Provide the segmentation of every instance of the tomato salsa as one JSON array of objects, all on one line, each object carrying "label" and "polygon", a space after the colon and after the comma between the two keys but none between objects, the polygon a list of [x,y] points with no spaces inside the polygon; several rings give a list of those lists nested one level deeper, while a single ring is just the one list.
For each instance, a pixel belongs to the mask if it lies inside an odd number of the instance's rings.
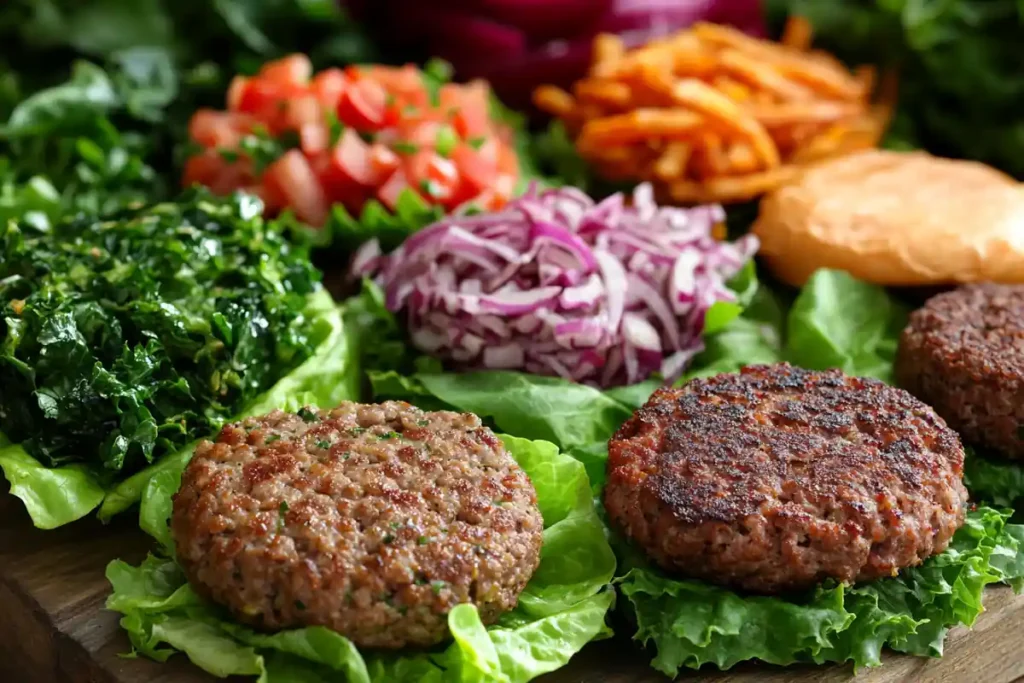
[{"label": "tomato salsa", "polygon": [[366,65],[326,69],[315,74],[307,56],[296,54],[265,64],[255,76],[236,76],[228,88],[226,112],[201,108],[190,119],[189,136],[199,150],[186,161],[183,184],[202,184],[223,195],[239,189],[259,195],[272,215],[289,207],[299,219],[313,226],[323,226],[332,204],[339,203],[356,216],[368,200],[375,199],[393,211],[403,191],[412,191],[428,204],[442,206],[447,212],[470,202],[485,210],[500,208],[511,198],[519,177],[519,165],[511,140],[511,131],[491,118],[489,86],[480,81],[463,84],[446,83],[432,88],[418,67]]}]

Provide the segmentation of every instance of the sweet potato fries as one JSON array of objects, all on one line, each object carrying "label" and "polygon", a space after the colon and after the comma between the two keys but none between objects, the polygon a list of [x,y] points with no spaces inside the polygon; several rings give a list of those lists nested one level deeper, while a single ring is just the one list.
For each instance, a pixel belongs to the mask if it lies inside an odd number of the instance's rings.
[{"label": "sweet potato fries", "polygon": [[580,154],[602,177],[612,181],[651,181],[662,199],[681,203],[738,202],[755,198],[789,180],[806,164],[878,145],[890,117],[893,88],[882,87],[880,102],[871,103],[876,90],[876,72],[868,66],[852,73],[830,54],[810,50],[812,31],[806,20],[795,18],[788,23],[780,44],[751,37],[731,28],[704,23],[629,52],[615,35],[601,35],[595,41],[589,76],[575,83],[572,94],[553,86],[542,86],[533,94],[537,106],[563,121]]}]

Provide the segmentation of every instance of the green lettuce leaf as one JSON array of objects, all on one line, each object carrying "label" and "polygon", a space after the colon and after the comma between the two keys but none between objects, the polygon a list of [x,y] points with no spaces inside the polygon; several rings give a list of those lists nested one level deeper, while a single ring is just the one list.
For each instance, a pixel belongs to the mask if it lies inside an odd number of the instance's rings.
[{"label": "green lettuce leaf", "polygon": [[983,502],[1000,507],[1019,508],[1024,501],[1024,468],[1014,462],[977,453],[974,449],[967,448],[964,469],[964,482],[970,493],[971,499]]},{"label": "green lettuce leaf", "polygon": [[851,375],[874,377],[892,383],[892,368],[900,332],[906,324],[908,312],[905,307],[891,298],[884,288],[859,281],[844,271],[822,269],[816,272],[802,289],[788,315],[785,359],[796,365],[811,369],[838,368]]},{"label": "green lettuce leaf", "polygon": [[0,448],[0,468],[10,484],[10,493],[22,500],[36,527],[43,529],[53,529],[83,517],[100,504],[105,494],[105,489],[84,466],[74,465],[48,469],[24,450],[23,446],[11,444]]},{"label": "green lettuce leaf", "polygon": [[[615,559],[592,501],[590,484],[582,464],[559,451],[554,444],[502,435],[503,442],[534,483],[545,527],[540,566],[522,594],[517,608],[489,627],[484,627],[474,606],[462,605],[449,612],[448,622],[455,641],[443,649],[405,654],[360,653],[344,636],[316,626],[267,635],[226,620],[222,611],[200,599],[190,588],[175,561],[150,555],[138,568],[118,560],[109,564],[106,575],[114,590],[106,606],[122,614],[121,623],[129,635],[135,652],[162,661],[176,651],[184,652],[196,665],[217,676],[242,675],[259,676],[261,681],[321,682],[344,680],[354,683],[370,683],[459,680],[468,683],[521,683],[561,667],[589,641],[609,635],[604,619],[615,598],[608,585],[615,571]],[[171,509],[171,499],[180,482],[171,477],[153,477],[147,484],[151,494],[142,502],[158,539],[171,551],[166,531]]]},{"label": "green lettuce leaf", "polygon": [[[52,529],[80,519],[99,506],[99,516],[105,520],[139,502],[153,479],[160,478],[162,483],[180,481],[180,474],[190,458],[197,443],[193,443],[119,482],[99,482],[92,473],[79,466],[45,467],[18,445],[0,447],[0,467],[11,485],[11,492],[23,501],[35,525],[43,529]],[[356,399],[359,394],[360,374],[353,343],[344,326],[341,312],[326,291],[321,290],[311,296],[298,324],[309,324],[311,339],[315,340],[315,351],[305,362],[283,377],[270,389],[249,405],[240,417],[268,412],[277,407],[286,407],[296,396],[303,396],[312,404],[332,406],[345,399]],[[151,525],[143,515],[142,524],[148,529]]]},{"label": "green lettuce leaf", "polygon": [[636,639],[655,648],[654,668],[674,678],[681,668],[713,664],[723,670],[751,658],[783,666],[797,662],[853,662],[856,667],[880,665],[883,646],[919,656],[940,656],[947,629],[956,625],[971,626],[982,610],[982,591],[988,583],[1007,582],[1019,591],[1024,581],[1024,527],[1005,523],[1008,515],[986,507],[972,511],[946,551],[895,577],[850,587],[831,582],[800,598],[745,596],[699,581],[673,579],[650,567],[635,568],[619,580],[620,589],[637,623]]}]

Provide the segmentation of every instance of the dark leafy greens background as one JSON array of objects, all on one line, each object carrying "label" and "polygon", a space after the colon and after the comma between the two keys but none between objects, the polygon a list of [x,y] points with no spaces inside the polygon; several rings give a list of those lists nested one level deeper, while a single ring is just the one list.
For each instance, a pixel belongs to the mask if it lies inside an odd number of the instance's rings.
[{"label": "dark leafy greens background", "polygon": [[882,63],[900,69],[898,112],[886,142],[894,149],[923,147],[937,154],[985,161],[1019,178],[1024,178],[1024,123],[1018,113],[1024,108],[1024,53],[1020,49],[1024,26],[1024,2],[1020,0],[950,0],[935,2],[908,0],[766,0],[769,15],[777,26],[787,12],[808,17],[816,30],[816,44],[833,51],[852,63]]},{"label": "dark leafy greens background", "polygon": [[319,64],[344,64],[375,59],[373,49],[332,0],[213,0],[209,2],[174,2],[170,0],[100,0],[84,3],[73,0],[10,0],[0,5],[0,38],[5,46],[0,64],[0,141],[0,199],[0,221],[29,209],[51,220],[64,210],[107,210],[144,198],[151,201],[168,197],[178,185],[175,153],[180,154],[189,115],[199,106],[222,106],[228,80],[237,72],[251,73],[265,60],[301,48]]}]

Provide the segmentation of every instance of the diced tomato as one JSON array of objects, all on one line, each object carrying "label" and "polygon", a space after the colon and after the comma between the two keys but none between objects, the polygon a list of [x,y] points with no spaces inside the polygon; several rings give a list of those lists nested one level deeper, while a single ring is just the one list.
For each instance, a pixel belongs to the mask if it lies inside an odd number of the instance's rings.
[{"label": "diced tomato", "polygon": [[469,186],[468,190],[475,194],[483,190],[491,188],[498,172],[496,163],[487,159],[471,146],[464,144],[459,144],[453,152],[451,158],[465,183]]},{"label": "diced tomato", "polygon": [[282,188],[275,175],[267,173],[263,174],[257,195],[263,200],[267,214],[275,215],[284,209],[287,204],[287,198]]},{"label": "diced tomato", "polygon": [[424,84],[423,78],[419,69],[413,65],[409,64],[402,67],[373,66],[366,70],[366,77],[375,80],[397,99],[401,107],[414,107],[418,109],[428,109],[430,102],[429,94]]},{"label": "diced tomato", "polygon": [[486,135],[490,132],[491,124],[489,109],[489,89],[484,81],[474,81],[463,86],[461,93],[461,105],[452,122],[457,132],[465,139]]},{"label": "diced tomato", "polygon": [[463,94],[461,88],[458,84],[448,83],[441,86],[439,90],[439,105],[440,109],[446,116],[450,113],[461,108],[463,103]]},{"label": "diced tomato", "polygon": [[227,92],[227,107],[229,111],[240,111],[240,106],[245,92],[248,86],[249,80],[246,76],[237,75],[232,79]]},{"label": "diced tomato", "polygon": [[312,155],[317,154],[328,149],[330,142],[330,132],[326,124],[322,123],[310,123],[302,126],[299,130],[299,139],[300,147],[305,154]]},{"label": "diced tomato", "polygon": [[259,79],[252,79],[247,84],[241,96],[237,111],[250,114],[266,126],[272,134],[278,134],[288,128],[287,116],[289,108],[288,103],[292,98],[302,95],[302,89],[295,86],[282,85]]},{"label": "diced tomato", "polygon": [[432,150],[435,147],[442,124],[435,121],[408,121],[399,126],[403,141],[420,147],[424,147]]},{"label": "diced tomato", "polygon": [[[401,193],[408,188],[427,201],[451,209],[469,200],[483,208],[498,208],[510,198],[519,176],[519,162],[502,128],[489,119],[489,87],[481,81],[467,85],[445,84],[440,91],[440,106],[433,105],[421,72],[415,67],[358,66],[326,70],[314,76],[309,60],[303,55],[292,55],[265,65],[256,77],[236,76],[229,85],[226,112],[199,110],[190,122],[189,135],[209,151],[187,160],[183,181],[203,183],[220,194],[244,187],[260,195],[269,215],[291,207],[300,219],[315,226],[324,223],[332,201],[341,203],[354,214],[360,212],[368,199],[375,196],[393,210]],[[290,130],[298,133],[299,145],[269,166],[256,183],[251,160],[238,149],[241,137],[252,132],[259,123],[274,137]],[[332,148],[329,116],[332,110],[346,128]],[[237,157],[219,153],[217,149],[233,151]],[[444,155],[436,152],[440,136]],[[364,142],[367,133],[372,134],[373,143]]]},{"label": "diced tomato", "polygon": [[300,131],[307,125],[316,125],[325,126],[326,122],[320,102],[312,95],[304,95],[289,100],[285,103],[287,108],[282,114],[282,120],[286,129]]},{"label": "diced tomato", "polygon": [[372,162],[368,145],[350,128],[346,128],[339,141],[331,152],[331,166],[341,177],[345,181],[367,186],[373,185],[378,182],[378,173]]},{"label": "diced tomato", "polygon": [[385,110],[387,106],[387,93],[381,85],[371,80],[362,79],[348,87],[339,101],[337,114],[341,122],[360,131],[374,131],[380,129],[385,123]]},{"label": "diced tomato", "polygon": [[189,136],[195,142],[206,147],[229,149],[235,149],[241,140],[242,136],[250,131],[252,122],[248,117],[230,112],[224,112],[207,109],[199,109],[189,121]]},{"label": "diced tomato", "polygon": [[454,163],[428,150],[424,150],[409,157],[405,165],[407,178],[410,184],[433,203],[442,203],[451,199],[455,193],[459,183],[459,174]]},{"label": "diced tomato", "polygon": [[264,64],[258,75],[262,79],[281,84],[304,85],[309,82],[313,69],[312,64],[306,55],[297,53]]},{"label": "diced tomato", "polygon": [[345,73],[339,68],[331,68],[320,72],[313,79],[310,86],[311,91],[326,111],[335,111],[348,83]]},{"label": "diced tomato", "polygon": [[504,144],[499,144],[498,149],[497,166],[500,171],[509,175],[518,176],[519,168],[519,161],[515,151],[510,145]]},{"label": "diced tomato", "polygon": [[182,182],[182,187],[188,187],[194,184],[209,185],[218,177],[226,164],[222,157],[215,151],[209,150],[202,153],[191,156],[187,159],[184,168]]},{"label": "diced tomato", "polygon": [[288,206],[293,209],[299,219],[313,226],[322,226],[326,219],[328,210],[328,203],[323,190],[309,163],[300,151],[293,149],[288,151],[266,169],[265,176],[271,178],[280,188]]},{"label": "diced tomato", "polygon": [[417,191],[411,188],[405,173],[402,168],[397,168],[377,192],[378,199],[389,209],[394,210],[397,206],[398,199],[403,190],[408,188],[415,193]]},{"label": "diced tomato", "polygon": [[392,172],[397,169],[400,163],[400,159],[398,155],[388,148],[380,144],[373,144],[370,148],[370,161],[373,166],[378,179],[389,177]]}]

